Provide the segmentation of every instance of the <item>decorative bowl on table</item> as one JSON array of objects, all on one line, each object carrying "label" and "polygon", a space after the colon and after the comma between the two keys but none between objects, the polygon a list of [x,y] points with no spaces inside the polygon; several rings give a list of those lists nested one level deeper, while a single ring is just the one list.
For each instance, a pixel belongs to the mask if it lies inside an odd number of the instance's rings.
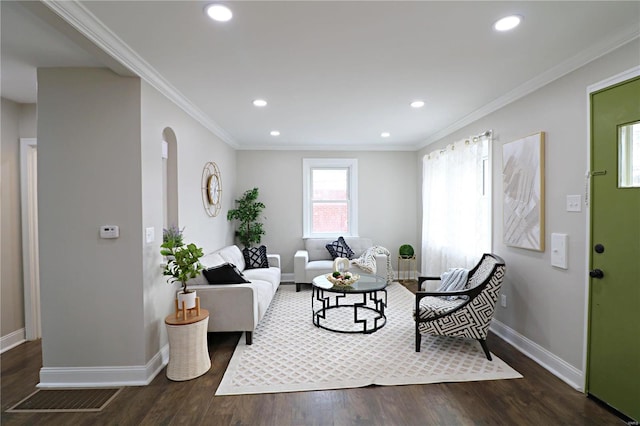
[{"label": "decorative bowl on table", "polygon": [[337,287],[348,287],[350,286],[359,280],[360,276],[357,274],[347,273],[349,272],[343,273],[335,272],[332,274],[327,274],[326,276],[327,280]]}]

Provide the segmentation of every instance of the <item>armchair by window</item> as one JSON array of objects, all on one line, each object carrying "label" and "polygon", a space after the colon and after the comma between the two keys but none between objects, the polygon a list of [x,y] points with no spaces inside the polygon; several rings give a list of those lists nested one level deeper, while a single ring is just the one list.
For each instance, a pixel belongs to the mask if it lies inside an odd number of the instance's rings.
[{"label": "armchair by window", "polygon": [[[414,316],[415,320],[416,346],[416,352],[420,352],[421,338],[422,334],[436,335],[471,338],[479,341],[488,360],[492,359],[486,343],[487,332],[495,311],[496,303],[506,269],[504,261],[498,256],[493,254],[484,254],[478,264],[469,271],[467,285],[464,290],[448,292],[436,292],[418,291],[416,295]],[[422,288],[422,283],[427,280],[439,280],[439,277],[419,277],[419,288]]]}]

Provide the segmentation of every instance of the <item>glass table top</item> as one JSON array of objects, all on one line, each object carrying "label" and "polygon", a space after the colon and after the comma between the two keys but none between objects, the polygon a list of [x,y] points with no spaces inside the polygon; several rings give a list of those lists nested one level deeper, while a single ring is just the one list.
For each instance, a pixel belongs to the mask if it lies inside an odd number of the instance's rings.
[{"label": "glass table top", "polygon": [[379,276],[366,274],[360,274],[360,279],[349,286],[335,286],[326,278],[326,274],[314,277],[312,284],[314,286],[330,292],[351,293],[363,293],[381,290],[387,287],[387,283],[385,278]]}]

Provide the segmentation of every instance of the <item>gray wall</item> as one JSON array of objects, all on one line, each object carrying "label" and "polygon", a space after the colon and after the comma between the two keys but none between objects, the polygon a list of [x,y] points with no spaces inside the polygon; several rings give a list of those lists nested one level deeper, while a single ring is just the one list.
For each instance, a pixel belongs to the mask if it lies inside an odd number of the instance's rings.
[{"label": "gray wall", "polygon": [[[142,309],[142,230],[140,120],[140,79],[124,78],[102,69],[51,68],[38,70],[38,156],[39,236],[43,367],[119,366],[144,365],[146,361],[143,346],[144,323]],[[99,225],[119,225],[120,235],[119,239],[99,239]]]},{"label": "gray wall", "polygon": [[304,248],[302,237],[303,228],[302,223],[302,158],[358,158],[359,236],[372,238],[374,243],[388,248],[392,254],[392,259],[396,259],[399,246],[407,242],[418,248],[420,237],[417,232],[417,205],[416,152],[379,152],[255,151],[238,151],[237,198],[246,190],[255,187],[260,188],[260,198],[266,205],[264,212],[266,234],[263,241],[270,252],[282,255],[283,273],[293,273],[293,257],[297,249]]},{"label": "gray wall", "polygon": [[1,273],[0,282],[1,301],[0,336],[4,336],[24,328],[23,274],[22,253],[20,173],[20,138],[36,138],[36,109],[34,104],[21,104],[2,98],[1,115],[1,133],[0,145],[1,171],[2,175],[1,180],[0,214],[1,220],[0,237],[1,241],[0,256],[0,269]]},{"label": "gray wall", "polygon": [[[507,273],[502,293],[507,295],[508,307],[497,309],[497,319],[509,327],[578,369],[582,371],[584,348],[588,257],[587,212],[585,206],[580,213],[566,211],[566,195],[581,194],[584,200],[588,145],[587,87],[640,64],[640,43],[636,40],[450,135],[420,151],[419,160],[426,154],[449,143],[489,129],[494,131],[493,154],[493,251],[506,259]],[[509,247],[502,242],[502,145],[540,131],[546,132],[545,159],[546,204],[545,208],[546,228],[545,234],[546,251],[539,252]],[[569,235],[568,270],[552,267],[550,263],[550,233],[565,233]]]},{"label": "gray wall", "polygon": [[[143,228],[151,227],[155,228],[156,242],[144,245],[143,267],[146,355],[149,360],[167,341],[163,318],[174,309],[173,301],[179,284],[169,285],[162,275],[160,245],[162,240],[163,212],[161,143],[163,130],[168,127],[175,133],[177,141],[178,171],[178,193],[179,227],[184,228],[185,241],[194,243],[203,248],[206,253],[232,243],[233,232],[226,218],[226,208],[232,203],[235,187],[236,151],[217,138],[169,100],[147,84],[142,83],[142,216]],[[223,188],[222,199],[223,211],[216,217],[209,217],[204,210],[201,194],[201,179],[203,167],[207,161],[214,161],[220,169]]]},{"label": "gray wall", "polygon": [[[221,169],[224,188],[223,204],[229,206],[235,187],[236,152],[217,138],[153,88],[137,78],[120,77],[105,69],[39,69],[38,131],[42,135],[39,145],[39,173],[40,255],[43,331],[43,366],[47,368],[157,365],[148,363],[168,344],[163,319],[173,311],[173,302],[178,285],[168,285],[162,274],[162,259],[159,253],[163,229],[162,136],[165,128],[170,127],[177,137],[179,226],[185,228],[185,239],[211,251],[232,242],[232,228],[223,215],[211,219],[204,211],[201,195],[201,173],[206,161],[215,161]],[[98,238],[98,226],[113,223],[120,227],[120,238],[112,240]],[[154,228],[155,240],[147,244],[145,236],[146,228]]]}]

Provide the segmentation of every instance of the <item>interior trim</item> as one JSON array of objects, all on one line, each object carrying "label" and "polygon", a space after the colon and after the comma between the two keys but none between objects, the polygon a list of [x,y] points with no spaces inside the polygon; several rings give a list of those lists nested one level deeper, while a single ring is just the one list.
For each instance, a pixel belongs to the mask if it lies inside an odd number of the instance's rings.
[{"label": "interior trim", "polygon": [[158,373],[167,365],[169,358],[169,345],[167,344],[145,365],[123,366],[66,367],[44,367],[40,369],[40,383],[35,387],[40,388],[73,388],[96,387],[125,386],[148,386]]},{"label": "interior trim", "polygon": [[161,76],[156,70],[115,34],[83,5],[76,0],[42,0],[45,5],[67,22],[84,36],[112,57],[117,60],[173,102],[223,141],[232,147],[237,149],[238,145],[230,135],[201,110],[192,103],[177,89]]},{"label": "interior trim", "polygon": [[640,37],[640,31],[633,29],[627,30],[605,40],[583,51],[510,91],[447,127],[433,134],[415,148],[419,149],[439,140],[488,115],[566,75],[605,55]]},{"label": "interior trim", "polygon": [[26,341],[25,336],[25,329],[21,328],[8,334],[4,336],[0,337],[0,354],[5,352],[25,342]]},{"label": "interior trim", "polygon": [[578,391],[584,392],[584,372],[571,365],[556,355],[514,330],[494,318],[490,326],[490,330],[550,372]]}]

